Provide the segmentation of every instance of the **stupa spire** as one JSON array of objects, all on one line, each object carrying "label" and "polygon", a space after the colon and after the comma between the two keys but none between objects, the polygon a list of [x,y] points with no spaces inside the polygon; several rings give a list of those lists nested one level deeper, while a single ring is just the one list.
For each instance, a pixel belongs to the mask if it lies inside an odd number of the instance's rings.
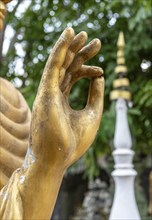
[{"label": "stupa spire", "polygon": [[118,47],[117,56],[117,65],[115,69],[116,77],[116,78],[113,82],[113,90],[110,94],[110,99],[113,100],[117,100],[118,98],[122,98],[128,101],[131,99],[131,94],[129,90],[129,85],[130,85],[129,81],[127,77],[127,68],[125,62],[124,50],[125,46],[125,41],[123,32],[120,32],[119,35],[117,43],[117,49]]}]

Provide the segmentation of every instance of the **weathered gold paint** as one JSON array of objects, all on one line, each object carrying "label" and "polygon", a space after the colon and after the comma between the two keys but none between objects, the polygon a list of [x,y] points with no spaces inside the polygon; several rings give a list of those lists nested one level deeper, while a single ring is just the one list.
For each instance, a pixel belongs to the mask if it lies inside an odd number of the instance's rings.
[{"label": "weathered gold paint", "polygon": [[5,17],[6,11],[5,5],[1,0],[0,2],[0,31],[3,27],[3,22]]},{"label": "weathered gold paint", "polygon": [[[88,66],[83,63],[97,54],[101,46],[99,39],[95,39],[85,47],[87,36],[86,32],[80,32],[76,37],[72,28],[67,28],[63,33],[55,45],[49,57],[44,70],[33,108],[30,132],[29,147],[23,166],[15,171],[12,175],[6,186],[1,190],[0,199],[1,208],[0,211],[0,219],[50,219],[55,203],[62,180],[64,174],[67,168],[82,156],[90,146],[94,139],[99,126],[102,114],[103,106],[104,81],[102,76],[103,72],[101,68]],[[4,96],[1,111],[4,117],[8,118],[6,121],[6,128],[9,129],[9,119],[17,124],[16,131],[12,134],[19,140],[26,136],[27,128],[21,132],[19,124],[23,121],[22,112],[16,106],[20,105],[20,94],[14,89],[14,99],[13,104],[7,92],[9,88],[4,86],[2,92],[2,96]],[[68,95],[74,83],[78,80],[88,76],[91,80],[88,99],[86,107],[82,110],[78,111],[71,109],[68,102]],[[13,158],[13,152],[19,156],[23,155],[25,149],[22,141],[16,146],[11,144],[16,144],[9,141],[9,131],[7,136],[3,138],[6,148],[2,146],[4,162],[10,149],[9,156]],[[8,180],[8,176],[2,173],[3,183]],[[30,119],[30,113],[21,105],[24,112]],[[13,170],[6,170],[9,174]],[[19,114],[20,120],[15,114]],[[1,79],[2,84],[3,86],[3,79]],[[11,162],[15,164],[15,160]]]},{"label": "weathered gold paint", "polygon": [[5,5],[9,2],[13,0],[0,0],[0,32],[2,30],[3,26],[4,18],[5,20],[6,9]]},{"label": "weathered gold paint", "polygon": [[12,1],[13,0],[1,0],[2,2],[6,4]]},{"label": "weathered gold paint", "polygon": [[14,170],[22,166],[23,161],[28,147],[29,136],[31,119],[31,113],[22,95],[15,89],[13,85],[4,79],[0,78],[0,190],[7,183]]}]

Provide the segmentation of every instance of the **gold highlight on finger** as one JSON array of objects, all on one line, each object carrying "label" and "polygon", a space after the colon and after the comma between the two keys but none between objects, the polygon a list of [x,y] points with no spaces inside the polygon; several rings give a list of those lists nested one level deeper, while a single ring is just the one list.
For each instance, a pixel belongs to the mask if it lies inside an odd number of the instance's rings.
[{"label": "gold highlight on finger", "polygon": [[96,55],[99,51],[101,48],[101,43],[99,39],[93,39],[90,43],[79,52],[78,56],[82,57],[84,61],[86,61],[90,59]]},{"label": "gold highlight on finger", "polygon": [[76,55],[72,63],[68,69],[68,72],[71,72],[72,74],[76,72],[82,65],[85,61],[89,60],[96,55],[99,51],[101,47],[101,43],[99,39],[95,39],[93,40],[87,45],[82,48]]},{"label": "gold highlight on finger", "polygon": [[87,40],[88,37],[86,32],[84,31],[81,32],[75,36],[75,37],[70,46],[70,50],[75,53],[81,49],[85,44]]},{"label": "gold highlight on finger", "polygon": [[69,67],[73,60],[75,55],[85,44],[87,40],[87,33],[83,31],[81,32],[75,36],[67,52],[65,60],[62,67],[60,71],[59,82],[60,86],[61,85],[64,79],[65,73],[68,67]]},{"label": "gold highlight on finger", "polygon": [[102,77],[95,77],[91,79],[91,83],[90,84],[88,100],[87,105],[89,106],[97,112],[103,113],[102,112],[103,108],[104,92],[104,78]]},{"label": "gold highlight on finger", "polygon": [[92,66],[82,65],[82,66],[76,73],[72,75],[71,83],[73,84],[74,83],[80,79],[83,78],[98,77],[103,76],[103,72],[104,73],[102,68],[96,66]]},{"label": "gold highlight on finger", "polygon": [[74,28],[69,27],[65,29],[61,35],[60,38],[61,39],[65,40],[67,44],[71,44],[72,39],[73,40],[75,33],[73,29]]}]

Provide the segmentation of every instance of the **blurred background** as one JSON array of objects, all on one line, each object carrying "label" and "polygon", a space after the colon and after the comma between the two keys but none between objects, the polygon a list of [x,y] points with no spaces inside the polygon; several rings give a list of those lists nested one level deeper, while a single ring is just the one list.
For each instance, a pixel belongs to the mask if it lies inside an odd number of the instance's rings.
[{"label": "blurred background", "polygon": [[[139,209],[142,219],[151,219],[148,214],[149,192],[149,174],[152,167],[152,59],[152,4],[151,0],[68,0],[61,1],[57,0],[24,0],[20,1],[14,0],[7,5],[7,14],[3,32],[0,33],[0,75],[13,83],[21,92],[24,96],[31,109],[35,98],[43,70],[45,64],[51,49],[61,33],[67,27],[73,27],[76,33],[85,30],[88,34],[88,42],[95,38],[99,38],[102,43],[102,48],[98,55],[88,62],[89,65],[97,65],[103,68],[106,81],[105,86],[104,112],[102,118],[101,125],[96,138],[90,150],[73,166],[69,169],[64,178],[52,220],[85,219],[88,213],[94,213],[94,220],[102,219],[106,220],[109,213],[112,202],[114,190],[114,184],[110,175],[114,164],[112,155],[113,147],[113,139],[115,127],[115,103],[110,101],[109,96],[112,87],[112,83],[116,75],[114,70],[116,66],[117,44],[118,35],[120,31],[124,32],[126,44],[125,53],[126,65],[128,69],[128,77],[131,83],[130,88],[132,95],[132,107],[128,111],[128,119],[133,141],[133,149],[135,152],[134,162],[138,175],[136,179],[136,197]],[[84,108],[87,99],[89,80],[83,79],[78,82],[73,88],[69,98],[70,105],[77,110]]]}]

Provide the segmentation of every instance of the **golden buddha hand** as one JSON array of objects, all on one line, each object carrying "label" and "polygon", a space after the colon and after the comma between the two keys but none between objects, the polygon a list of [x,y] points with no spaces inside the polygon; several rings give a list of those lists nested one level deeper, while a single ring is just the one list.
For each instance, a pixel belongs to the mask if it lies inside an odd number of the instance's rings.
[{"label": "golden buddha hand", "polygon": [[[16,170],[10,179],[6,187],[2,189],[0,199],[0,219],[50,219],[62,180],[66,168],[79,159],[90,146],[94,139],[99,126],[103,108],[103,101],[104,81],[102,77],[103,72],[101,68],[82,65],[85,61],[93,57],[100,49],[100,41],[96,39],[86,46],[84,46],[87,39],[86,33],[82,32],[75,36],[72,28],[67,28],[63,33],[55,45],[47,61],[38,91],[38,93],[34,103],[32,115],[32,121],[30,135],[30,146],[25,160],[24,165],[21,169]],[[68,101],[68,95],[73,84],[82,77],[87,77],[91,78],[90,86],[87,104],[83,110],[77,111],[70,108]]]},{"label": "golden buddha hand", "polygon": [[[103,108],[103,103],[104,81],[102,75],[103,72],[101,68],[97,67],[93,67],[82,65],[85,61],[93,57],[100,49],[101,45],[99,39],[94,39],[91,43],[84,47],[87,37],[86,33],[82,32],[75,36],[72,28],[67,28],[62,34],[52,50],[45,67],[44,71],[38,91],[38,93],[34,103],[32,115],[32,122],[30,136],[30,146],[37,161],[43,161],[43,165],[46,164],[51,167],[64,170],[81,157],[92,143],[94,139],[99,126]],[[91,77],[88,99],[86,107],[82,110],[76,111],[71,108],[68,102],[68,95],[73,84],[82,77]]]}]

